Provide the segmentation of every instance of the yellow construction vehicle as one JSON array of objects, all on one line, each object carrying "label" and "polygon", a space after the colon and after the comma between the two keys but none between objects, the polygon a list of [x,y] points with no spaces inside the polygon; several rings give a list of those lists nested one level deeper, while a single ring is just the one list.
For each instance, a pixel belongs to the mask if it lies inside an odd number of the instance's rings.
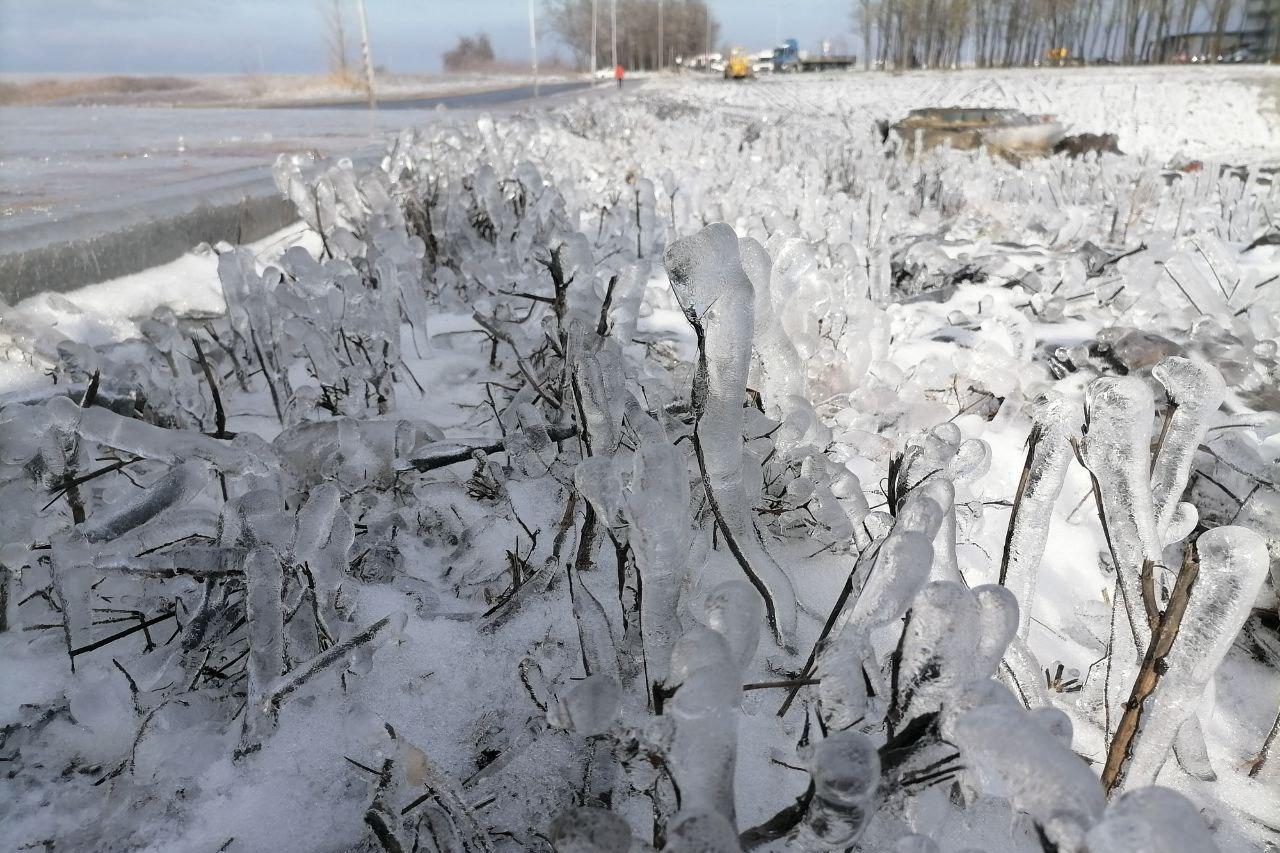
[{"label": "yellow construction vehicle", "polygon": [[753,59],[743,47],[733,47],[725,67],[724,74],[724,79],[746,79],[753,76]]}]

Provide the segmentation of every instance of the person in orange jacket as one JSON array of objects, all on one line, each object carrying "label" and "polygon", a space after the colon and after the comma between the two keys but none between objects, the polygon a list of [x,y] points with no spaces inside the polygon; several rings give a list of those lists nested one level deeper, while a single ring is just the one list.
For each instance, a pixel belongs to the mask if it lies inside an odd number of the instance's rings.
[{"label": "person in orange jacket", "polygon": [[617,64],[614,69],[614,73],[619,89],[621,89],[623,85],[623,80],[625,72],[623,67],[621,64]]}]

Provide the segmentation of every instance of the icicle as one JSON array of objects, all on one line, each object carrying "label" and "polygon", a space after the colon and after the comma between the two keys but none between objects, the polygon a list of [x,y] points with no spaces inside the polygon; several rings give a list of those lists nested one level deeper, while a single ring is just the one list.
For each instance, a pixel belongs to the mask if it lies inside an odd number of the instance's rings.
[{"label": "icicle", "polygon": [[676,725],[670,759],[672,774],[681,793],[681,804],[684,809],[713,810],[734,823],[734,775],[737,758],[737,741],[742,682],[741,675],[728,644],[719,633],[706,629],[693,629],[672,650],[671,681],[681,684],[670,702],[669,712]]},{"label": "icicle", "polygon": [[282,603],[283,574],[279,560],[268,547],[258,547],[249,553],[244,564],[245,579],[247,585],[245,618],[249,633],[247,694],[242,736],[238,752],[244,754],[255,751],[274,727],[275,712],[270,704],[269,691],[284,670],[284,617]]},{"label": "icicle", "polygon": [[1028,439],[1028,460],[1017,492],[1007,534],[1000,583],[1010,589],[1022,607],[1017,636],[1025,640],[1028,635],[1039,567],[1048,538],[1052,509],[1061,491],[1072,455],[1070,440],[1075,433],[1074,421],[1078,416],[1066,399],[1057,393],[1038,397],[1034,404],[1032,429]]},{"label": "icicle", "polygon": [[1114,663],[1120,665],[1121,677],[1112,681],[1125,681],[1141,649],[1145,649],[1150,637],[1150,627],[1142,593],[1140,576],[1144,559],[1158,560],[1162,551],[1156,534],[1154,510],[1150,489],[1150,454],[1153,412],[1152,396],[1146,384],[1135,376],[1096,378],[1087,389],[1088,426],[1082,449],[1083,458],[1097,483],[1105,515],[1109,542],[1118,564],[1116,568],[1121,606],[1117,608],[1118,626],[1126,630],[1116,639]]},{"label": "icicle", "polygon": [[785,408],[788,397],[804,397],[807,383],[805,365],[774,311],[770,280],[772,263],[764,247],[756,240],[746,237],[738,240],[743,268],[751,282],[754,295],[754,313],[753,336],[755,347],[753,355],[753,372],[763,374],[762,381],[754,386],[763,392],[766,404],[772,412],[776,407]]},{"label": "icicle", "polygon": [[753,291],[751,281],[743,270],[736,235],[728,225],[714,223],[693,236],[680,239],[669,245],[664,258],[673,288],[690,323],[702,330],[705,361],[699,382],[695,382],[694,405],[699,417],[698,428],[711,487],[722,497],[723,509],[735,533],[747,530],[749,506],[742,479],[743,409],[753,333]]},{"label": "icicle", "polygon": [[851,731],[834,732],[814,745],[808,762],[814,790],[814,794],[800,832],[804,841],[822,850],[845,850],[861,836],[873,815],[880,774],[880,759],[874,744],[864,735]]},{"label": "icicle", "polygon": [[1217,853],[1218,848],[1194,804],[1176,792],[1162,787],[1144,787],[1124,794],[1109,806],[1103,819],[1087,833],[1088,853]]},{"label": "icicle", "polygon": [[889,723],[897,727],[923,714],[938,710],[950,695],[977,676],[975,665],[982,636],[980,605],[973,593],[958,583],[946,581],[934,581],[925,586],[913,599],[901,640],[901,653],[895,665],[897,674]]},{"label": "icicle", "polygon": [[894,621],[904,613],[913,598],[929,576],[933,557],[933,549],[929,538],[917,532],[899,532],[895,530],[882,545],[867,581],[849,613],[847,624],[858,630],[865,631]]},{"label": "icicle", "polygon": [[735,556],[767,598],[767,606],[777,640],[786,648],[794,635],[797,615],[794,589],[789,578],[762,546],[751,515],[752,500],[743,477],[743,405],[752,349],[754,296],[751,282],[742,268],[737,237],[731,227],[718,222],[689,237],[669,243],[664,256],[671,286],[698,338],[700,361],[694,383],[692,398],[699,455],[720,521],[734,541]]},{"label": "icicle", "polygon": [[642,582],[642,632],[650,680],[660,684],[666,681],[666,662],[671,658],[671,646],[681,632],[678,611],[679,594],[689,571],[689,548],[692,529],[689,517],[689,480],[684,455],[668,442],[645,442],[641,444],[634,455],[634,471],[631,482],[622,495],[622,510],[627,522],[628,536]]},{"label": "icicle", "polygon": [[635,336],[650,270],[650,263],[646,260],[630,264],[621,271],[617,282],[614,287],[613,300],[610,309],[611,327],[607,330],[610,336],[623,343],[631,341]]},{"label": "icicle", "polygon": [[761,627],[764,621],[764,609],[758,594],[748,583],[734,580],[721,583],[709,592],[704,606],[708,626],[724,637],[740,669],[748,667],[754,657],[759,641]]},{"label": "icicle", "polygon": [[1151,470],[1151,488],[1156,518],[1156,527],[1162,544],[1179,540],[1172,537],[1175,516],[1193,464],[1195,455],[1207,432],[1212,418],[1223,401],[1226,390],[1221,374],[1211,365],[1174,356],[1164,359],[1152,369],[1152,374],[1165,388],[1173,408],[1159,446],[1159,452]]},{"label": "icicle", "polygon": [[89,519],[83,527],[84,537],[91,542],[107,542],[118,538],[132,531],[134,536],[141,534],[136,528],[155,523],[164,515],[183,506],[198,494],[210,482],[210,472],[206,466],[197,462],[188,462],[174,467],[137,498],[114,512],[102,512]]},{"label": "icicle", "polygon": [[845,632],[824,648],[815,665],[814,674],[819,680],[818,693],[822,717],[828,728],[837,731],[848,729],[866,719],[870,711],[863,665],[870,653],[864,637],[853,632]]},{"label": "icicle", "polygon": [[91,551],[88,542],[78,530],[73,529],[51,547],[51,572],[54,592],[62,611],[62,618],[67,649],[74,670],[74,652],[90,643],[92,639],[92,588],[94,581],[91,569],[92,565]]},{"label": "icicle", "polygon": [[1078,841],[1102,814],[1105,802],[1102,790],[1093,771],[1059,739],[1055,737],[1020,707],[1001,704],[977,707],[960,717],[954,724],[951,740],[959,749],[969,777],[983,793],[1009,799],[1014,808],[1025,813],[1042,826],[1049,840],[1063,849],[1078,849]]},{"label": "icicle", "polygon": [[561,728],[573,731],[583,736],[591,736],[605,733],[616,719],[622,700],[622,689],[612,677],[601,673],[596,673],[581,681],[574,682],[560,698],[551,722]]},{"label": "icicle", "polygon": [[931,579],[965,583],[959,569],[957,549],[957,529],[954,484],[950,477],[940,474],[930,478],[913,490],[906,503],[910,503],[912,497],[917,495],[929,499],[939,507],[942,515],[933,537],[934,555]]},{"label": "icicle", "polygon": [[68,398],[58,396],[48,403],[50,413],[66,422],[69,428],[84,439],[142,457],[175,465],[192,458],[201,459],[228,474],[252,473],[262,475],[268,473],[265,463],[233,444],[193,433],[161,428],[136,419],[123,417],[101,407],[81,408]]},{"label": "icicle", "polygon": [[971,590],[979,605],[980,640],[978,644],[975,672],[978,677],[993,676],[1009,644],[1016,636],[1019,623],[1019,605],[1013,594],[1006,587],[991,584],[975,587]]}]

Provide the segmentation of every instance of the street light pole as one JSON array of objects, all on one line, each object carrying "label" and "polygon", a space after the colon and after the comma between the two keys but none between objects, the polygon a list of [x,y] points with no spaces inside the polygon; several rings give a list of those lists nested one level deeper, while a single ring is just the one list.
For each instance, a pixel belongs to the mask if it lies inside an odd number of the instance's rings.
[{"label": "street light pole", "polygon": [[528,5],[532,71],[534,80],[534,98],[538,97],[539,91],[538,59],[537,48],[536,18],[534,0],[529,0]]},{"label": "street light pole", "polygon": [[611,5],[611,43],[612,63],[615,70],[618,64],[617,45],[617,0],[612,0]]},{"label": "street light pole", "polygon": [[707,63],[710,64],[711,44],[710,21],[710,7],[709,3],[704,3],[705,19],[705,29],[706,51]]},{"label": "street light pole", "polygon": [[592,0],[592,20],[591,43],[591,75],[592,85],[594,86],[598,69],[597,54],[598,30],[598,0]]},{"label": "street light pole", "polygon": [[358,0],[358,9],[361,29],[363,61],[365,70],[367,94],[370,109],[376,109],[376,102],[374,90],[374,75],[368,31],[365,0]]}]

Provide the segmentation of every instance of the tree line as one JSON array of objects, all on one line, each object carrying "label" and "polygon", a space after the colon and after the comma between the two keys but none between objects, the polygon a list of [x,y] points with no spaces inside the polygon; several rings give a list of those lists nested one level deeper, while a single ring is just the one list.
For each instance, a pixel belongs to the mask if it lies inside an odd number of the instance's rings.
[{"label": "tree line", "polygon": [[[616,0],[617,30],[617,61],[629,69],[646,70],[674,65],[676,57],[687,57],[714,50],[719,36],[720,26],[704,0]],[[550,27],[571,50],[579,67],[589,66],[592,58],[593,0],[548,0],[546,6]],[[598,67],[612,64],[612,18],[613,0],[595,0],[596,10],[595,42]]]},{"label": "tree line", "polygon": [[853,28],[861,34],[864,64],[898,68],[947,67],[969,62],[980,67],[1003,67],[1072,59],[1107,60],[1126,63],[1167,61],[1175,57],[1169,37],[1198,29],[1209,34],[1198,43],[1210,57],[1233,49],[1239,43],[1232,28],[1242,27],[1246,0],[852,0]]}]

